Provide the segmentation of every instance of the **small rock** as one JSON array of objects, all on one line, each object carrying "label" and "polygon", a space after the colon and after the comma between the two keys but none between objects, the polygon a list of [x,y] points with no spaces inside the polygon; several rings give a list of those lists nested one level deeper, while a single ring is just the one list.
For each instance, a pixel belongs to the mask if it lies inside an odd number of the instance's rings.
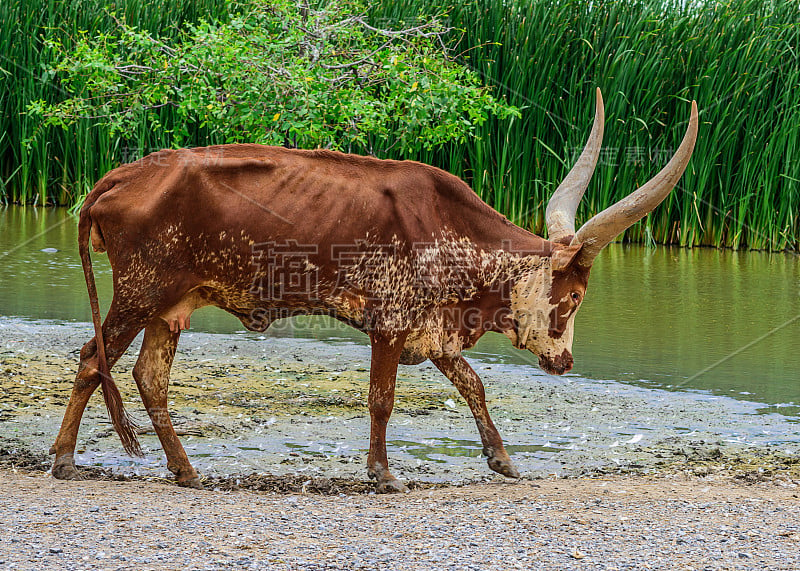
[{"label": "small rock", "polygon": [[585,554],[576,548],[571,554],[571,557],[578,560],[584,559],[586,556]]}]

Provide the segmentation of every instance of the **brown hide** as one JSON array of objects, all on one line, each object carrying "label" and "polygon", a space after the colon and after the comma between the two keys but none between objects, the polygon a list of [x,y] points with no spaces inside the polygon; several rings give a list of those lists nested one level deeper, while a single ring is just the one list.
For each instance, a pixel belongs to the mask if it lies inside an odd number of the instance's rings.
[{"label": "brown hide", "polygon": [[[448,297],[475,297],[467,289],[486,286],[466,263],[482,251],[549,256],[554,245],[519,228],[486,205],[460,179],[432,167],[411,161],[387,161],[326,151],[304,151],[254,145],[231,145],[188,150],[162,151],[108,173],[86,200],[91,218],[115,270],[115,295],[153,304],[156,316],[173,309],[192,289],[199,292],[182,310],[169,314],[177,318],[204,302],[219,306],[240,317],[246,326],[261,329],[272,319],[295,313],[329,313],[365,330],[380,326],[383,312],[415,312],[404,317],[420,319],[431,304],[441,305]],[[476,251],[448,251],[445,245],[423,270],[414,262],[389,269],[387,257],[413,257],[421,246],[464,240]],[[389,284],[379,276],[363,275],[377,269],[396,273]],[[281,283],[276,271],[302,282],[301,287]]]},{"label": "brown hide", "polygon": [[[381,160],[320,150],[310,151],[251,145],[226,145],[206,148],[161,151],[107,173],[85,200],[80,223],[80,248],[92,304],[96,335],[82,350],[80,370],[52,453],[57,454],[52,474],[59,478],[79,478],[73,456],[81,415],[92,392],[101,384],[112,421],[129,453],[141,453],[109,370],[139,332],[146,329],[141,352],[133,372],[143,400],[167,456],[168,466],[182,486],[202,485],[172,427],[166,404],[169,372],[181,330],[187,328],[192,310],[213,304],[235,315],[251,330],[265,330],[274,319],[305,313],[329,314],[369,334],[372,346],[370,395],[371,433],[368,473],[378,480],[378,491],[391,492],[405,489],[387,468],[385,430],[392,409],[397,363],[417,363],[429,358],[457,387],[475,415],[490,468],[507,476],[518,476],[487,411],[482,382],[460,354],[488,331],[504,332],[521,348],[541,347],[540,365],[559,374],[570,369],[573,359],[560,338],[564,325],[558,316],[574,291],[584,294],[588,272],[573,264],[578,248],[550,242],[519,228],[481,201],[463,181],[441,170],[417,162]],[[114,300],[101,328],[88,249],[90,239],[96,250],[106,251],[113,269]],[[559,304],[552,324],[518,335],[520,304],[513,301],[514,289],[523,276],[538,276],[522,307],[535,306],[547,319],[554,304]]]}]

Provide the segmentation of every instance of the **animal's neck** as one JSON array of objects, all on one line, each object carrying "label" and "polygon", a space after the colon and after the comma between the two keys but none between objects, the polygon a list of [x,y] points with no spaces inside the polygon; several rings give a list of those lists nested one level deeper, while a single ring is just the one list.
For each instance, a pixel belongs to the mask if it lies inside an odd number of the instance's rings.
[{"label": "animal's neck", "polygon": [[436,228],[446,228],[451,233],[460,237],[466,237],[478,248],[485,251],[502,250],[526,255],[549,256],[555,247],[553,243],[517,226],[484,202],[477,195],[468,185],[458,178],[436,170],[438,198],[434,217],[437,221]]},{"label": "animal's neck", "polygon": [[[461,330],[463,339],[472,339],[467,344],[471,346],[486,330],[507,334],[516,330],[512,306],[512,299],[517,285],[534,275],[549,272],[550,257],[545,256],[525,255],[515,252],[497,249],[479,251],[474,264],[476,286],[469,297],[462,298],[465,310],[463,314],[455,311],[455,315],[470,317],[459,323],[451,323],[451,327]],[[475,309],[479,310],[480,320],[475,319]]]}]

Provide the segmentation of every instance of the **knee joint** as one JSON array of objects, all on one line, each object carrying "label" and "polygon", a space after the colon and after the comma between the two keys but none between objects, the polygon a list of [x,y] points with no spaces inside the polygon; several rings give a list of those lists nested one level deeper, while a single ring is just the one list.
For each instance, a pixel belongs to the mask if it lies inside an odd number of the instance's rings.
[{"label": "knee joint", "polygon": [[372,403],[369,408],[372,417],[377,420],[384,421],[389,418],[392,412],[393,408],[393,403]]},{"label": "knee joint", "polygon": [[87,390],[96,388],[100,383],[99,371],[91,365],[85,364],[81,369],[76,376],[74,387],[78,390]]}]

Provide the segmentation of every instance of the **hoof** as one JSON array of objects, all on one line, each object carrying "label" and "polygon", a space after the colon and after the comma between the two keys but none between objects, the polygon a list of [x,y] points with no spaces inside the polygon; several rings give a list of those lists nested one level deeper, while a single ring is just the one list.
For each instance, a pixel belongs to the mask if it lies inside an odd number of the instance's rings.
[{"label": "hoof", "polygon": [[490,457],[487,462],[490,469],[503,475],[509,478],[520,478],[520,474],[509,458],[504,458]]},{"label": "hoof", "polygon": [[83,478],[75,465],[72,455],[70,455],[65,457],[57,458],[53,465],[51,473],[54,478],[61,480],[83,480]]},{"label": "hoof", "polygon": [[182,487],[184,487],[202,490],[204,487],[199,477],[195,477],[190,479],[181,481],[177,481],[177,484]]},{"label": "hoof", "polygon": [[379,482],[376,487],[376,493],[381,494],[402,493],[406,493],[410,490],[399,480],[396,479],[392,480],[383,481]]}]

